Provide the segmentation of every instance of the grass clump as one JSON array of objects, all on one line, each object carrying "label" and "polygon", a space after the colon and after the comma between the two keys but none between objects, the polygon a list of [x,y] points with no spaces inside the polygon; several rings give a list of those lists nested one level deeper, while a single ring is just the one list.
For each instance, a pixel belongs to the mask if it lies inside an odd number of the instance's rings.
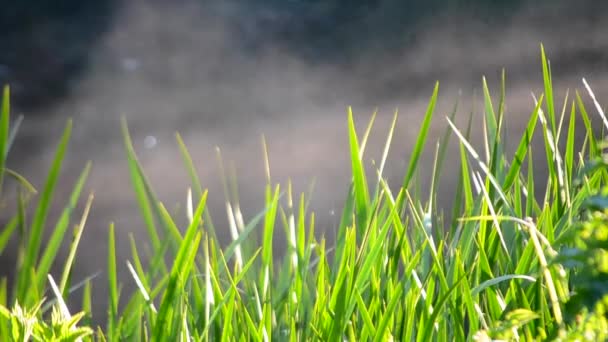
[{"label": "grass clump", "polygon": [[[385,151],[373,178],[367,175],[362,161],[373,119],[360,137],[350,111],[348,119],[352,180],[344,205],[335,243],[329,247],[326,238],[315,233],[314,213],[308,212],[306,196],[294,196],[289,185],[272,184],[268,171],[264,210],[247,222],[241,217],[237,202],[226,201],[233,242],[221,247],[206,207],[207,193],[202,187],[189,152],[178,134],[177,141],[193,185],[187,196],[188,227],[178,227],[175,218],[157,198],[140,165],[129,137],[127,123],[123,122],[124,144],[134,192],[147,228],[152,255],[140,255],[139,246],[132,240],[132,258],[126,262],[138,290],[122,299],[128,303],[121,309],[117,267],[126,260],[116,260],[114,225],[110,223],[107,278],[109,284],[107,325],[91,330],[80,319],[91,314],[90,280],[85,281],[85,299],[77,314],[71,314],[64,302],[71,293],[71,267],[81,234],[86,234],[86,219],[92,196],[74,229],[75,235],[59,286],[48,273],[70,223],[90,166],[86,166],[61,217],[52,229],[50,241],[41,252],[41,235],[71,129],[68,123],[35,210],[32,224],[26,224],[25,208],[32,186],[4,166],[10,144],[8,92],[5,96],[0,126],[1,174],[14,176],[21,184],[16,212],[0,234],[0,252],[12,234],[20,234],[18,276],[10,294],[6,280],[0,283],[0,338],[20,340],[214,340],[281,341],[394,340],[411,341],[576,339],[580,338],[605,339],[608,332],[606,282],[608,271],[608,163],[580,95],[558,114],[554,105],[550,68],[542,51],[542,65],[545,88],[531,112],[529,122],[512,157],[504,149],[504,82],[497,109],[484,79],[484,150],[481,154],[468,141],[468,132],[460,129],[448,118],[450,126],[438,145],[430,199],[424,204],[410,189],[417,179],[419,157],[424,149],[438,94],[438,84],[434,90],[400,188],[391,188],[382,176],[397,116],[388,132]],[[455,143],[460,145],[459,185],[449,220],[437,210],[437,185],[446,153],[445,146]],[[532,152],[546,157],[548,179],[536,178]],[[278,258],[272,243],[281,228],[287,239],[285,258]],[[544,150],[533,152],[531,141],[536,132],[543,136]],[[547,184],[544,195],[534,193],[539,182]],[[53,291],[52,301],[43,297],[48,285]],[[583,149],[575,152],[575,142],[583,141]],[[585,128],[576,130],[577,115]]]}]

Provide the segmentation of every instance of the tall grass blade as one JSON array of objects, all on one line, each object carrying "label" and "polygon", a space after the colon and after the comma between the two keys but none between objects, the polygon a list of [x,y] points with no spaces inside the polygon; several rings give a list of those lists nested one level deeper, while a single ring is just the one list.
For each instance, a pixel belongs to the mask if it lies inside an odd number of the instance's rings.
[{"label": "tall grass blade", "polygon": [[108,341],[114,341],[118,336],[117,322],[118,318],[118,306],[119,294],[117,277],[116,260],[115,228],[113,223],[110,222],[108,234],[108,259],[107,263],[108,271],[108,285],[109,293],[108,299],[109,303],[108,308],[108,320],[107,329]]},{"label": "tall grass blade", "polygon": [[544,98],[542,95],[537,102],[534,110],[531,114],[528,124],[516,150],[508,172],[503,185],[503,189],[509,189],[517,177],[520,175],[520,171],[533,137],[541,104],[542,104]]},{"label": "tall grass blade", "polygon": [[434,111],[436,105],[439,87],[439,82],[436,82],[433,92],[431,97],[421,126],[419,135],[418,136],[411,156],[410,161],[407,172],[403,180],[402,185],[403,188],[407,189],[414,175],[415,170],[417,169],[417,165],[426,141],[432,118]]},{"label": "tall grass blade", "polygon": [[2,194],[2,189],[3,183],[4,173],[8,151],[9,139],[10,105],[10,90],[8,86],[5,86],[3,92],[2,101],[0,105],[0,171],[0,194]]},{"label": "tall grass blade", "polygon": [[348,120],[348,130],[351,162],[353,178],[353,187],[356,205],[355,207],[357,214],[357,226],[362,229],[367,223],[367,209],[369,205],[369,195],[367,181],[362,160],[361,152],[358,141],[352,111],[349,107]]},{"label": "tall grass blade", "polygon": [[[50,270],[62,242],[65,238],[65,234],[69,226],[70,220],[72,213],[76,207],[79,198],[91,168],[91,164],[89,161],[78,179],[70,196],[68,204],[64,209],[59,219],[56,224],[52,234],[47,244],[38,266],[38,287],[42,288],[45,282],[46,275]],[[61,288],[62,292],[66,288],[62,286]]]},{"label": "tall grass blade", "polygon": [[156,341],[163,340],[168,336],[167,332],[172,325],[173,307],[177,298],[177,290],[182,287],[194,264],[194,259],[202,237],[201,233],[198,229],[206,202],[207,194],[205,191],[197,207],[192,221],[185,234],[175,259],[170,275],[161,303],[153,331],[152,340]]},{"label": "tall grass blade", "polygon": [[76,227],[71,245],[69,251],[69,253],[64,265],[64,269],[61,280],[60,287],[61,292],[65,295],[65,292],[69,286],[68,282],[76,255],[76,251],[79,245],[81,237],[83,233],[88,217],[92,204],[94,196],[91,193],[86,204],[84,210],[80,223]]},{"label": "tall grass blade", "polygon": [[550,63],[547,58],[545,52],[544,46],[545,45],[541,44],[541,59],[543,79],[546,102],[548,115],[550,122],[549,126],[554,137],[556,134],[555,112],[554,105],[553,88],[551,71],[550,67]]},{"label": "tall grass blade", "polygon": [[47,177],[46,183],[40,197],[29,232],[29,238],[25,255],[21,269],[18,276],[17,295],[17,299],[22,303],[26,305],[31,305],[35,304],[31,300],[33,294],[29,289],[31,281],[31,272],[35,269],[40,249],[44,227],[51,203],[52,198],[56,184],[58,180],[62,162],[66,151],[72,128],[72,121],[68,120],[67,124],[56,151],[55,157],[53,161]]}]

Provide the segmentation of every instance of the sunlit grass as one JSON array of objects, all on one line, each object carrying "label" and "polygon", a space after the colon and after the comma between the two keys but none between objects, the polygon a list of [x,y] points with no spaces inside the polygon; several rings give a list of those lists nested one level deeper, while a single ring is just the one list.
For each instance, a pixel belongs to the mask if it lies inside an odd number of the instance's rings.
[{"label": "sunlit grass", "polygon": [[[504,149],[504,77],[497,107],[484,78],[484,144],[479,151],[468,140],[471,127],[459,127],[454,123],[457,107],[446,119],[450,125],[437,144],[429,201],[425,203],[411,191],[419,173],[419,158],[430,145],[428,133],[439,92],[439,83],[431,94],[401,187],[391,188],[382,177],[398,115],[392,121],[381,160],[373,175],[366,174],[363,158],[374,116],[361,135],[350,108],[346,120],[349,141],[352,182],[345,197],[336,241],[331,245],[315,229],[314,213],[308,211],[306,195],[293,194],[290,184],[272,184],[268,175],[263,212],[244,221],[235,200],[225,202],[233,240],[228,246],[220,245],[206,208],[207,196],[186,145],[178,134],[176,140],[192,185],[185,193],[188,227],[178,227],[176,218],[159,202],[131,143],[127,121],[122,122],[125,151],[135,196],[148,233],[148,241],[131,241],[131,259],[116,260],[115,223],[108,222],[107,281],[109,285],[107,324],[88,328],[81,319],[91,315],[91,283],[87,280],[82,308],[68,308],[64,301],[70,296],[72,263],[78,262],[77,251],[80,234],[86,234],[86,220],[93,196],[88,197],[84,213],[74,213],[91,166],[87,163],[58,222],[52,228],[50,241],[42,247],[42,232],[71,131],[71,121],[65,128],[43,190],[38,194],[32,223],[26,222],[25,203],[31,198],[32,186],[4,166],[14,132],[9,129],[9,93],[5,92],[0,120],[1,175],[12,175],[22,185],[16,212],[0,233],[0,251],[4,250],[10,235],[19,234],[21,259],[15,284],[0,283],[0,340],[63,337],[67,340],[242,341],[366,340],[445,341],[507,339],[573,339],[584,336],[597,340],[607,338],[608,326],[605,315],[607,299],[608,251],[608,165],[599,136],[578,92],[558,110],[554,101],[551,71],[542,50],[542,72],[545,88],[530,112],[529,121],[512,156]],[[459,173],[458,187],[450,210],[451,222],[437,210],[437,185],[445,168],[446,145],[459,145],[460,164],[450,170]],[[75,225],[74,239],[58,285],[48,273],[71,223]],[[116,267],[126,263],[138,291],[121,293]],[[531,162],[545,156],[548,178],[536,176]],[[279,234],[286,234],[285,254],[276,252],[273,242]],[[607,119],[586,81],[585,92],[591,96],[602,121]],[[532,149],[531,138],[542,133],[544,150]],[[534,194],[538,184],[546,184],[546,194]],[[152,249],[152,255],[139,254],[144,243]],[[584,122],[584,129],[575,128],[577,115]],[[581,151],[575,151],[575,142],[584,141]],[[121,297],[129,304],[119,308]]]}]

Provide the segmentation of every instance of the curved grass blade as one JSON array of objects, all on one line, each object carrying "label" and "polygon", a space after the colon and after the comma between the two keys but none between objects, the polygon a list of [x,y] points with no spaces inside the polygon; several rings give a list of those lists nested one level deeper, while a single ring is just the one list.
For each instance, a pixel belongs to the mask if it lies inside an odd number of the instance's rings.
[{"label": "curved grass blade", "polygon": [[502,282],[517,279],[528,280],[526,281],[534,282],[537,280],[531,276],[515,274],[511,274],[509,275],[498,276],[489,280],[485,281],[472,289],[471,292],[471,296],[476,296],[487,288],[498,284]]}]

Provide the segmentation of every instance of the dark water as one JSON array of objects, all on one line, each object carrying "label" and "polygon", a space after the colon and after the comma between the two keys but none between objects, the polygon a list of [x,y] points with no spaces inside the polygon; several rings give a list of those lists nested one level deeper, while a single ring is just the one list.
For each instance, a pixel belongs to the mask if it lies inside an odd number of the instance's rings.
[{"label": "dark water", "polygon": [[[265,6],[248,1],[207,3],[183,0],[176,2],[134,0],[127,3],[85,2],[63,15],[48,16],[51,4],[36,13],[47,20],[30,19],[32,26],[1,35],[2,42],[16,48],[0,58],[2,80],[13,85],[16,113],[26,115],[9,166],[24,174],[40,189],[67,117],[74,120],[73,134],[50,223],[54,221],[86,161],[93,160],[93,170],[86,189],[95,193],[94,205],[81,244],[73,282],[102,270],[102,275],[94,284],[96,310],[101,314],[106,300],[104,279],[107,228],[110,221],[116,222],[119,265],[126,295],[134,287],[124,264],[130,257],[128,234],[145,244],[145,232],[129,182],[119,125],[120,116],[126,116],[140,158],[157,193],[170,209],[185,201],[189,178],[180,159],[174,133],[181,132],[210,194],[210,209],[221,238],[229,241],[224,199],[215,150],[219,147],[225,160],[235,168],[239,184],[240,203],[246,220],[262,209],[264,174],[261,134],[267,138],[273,182],[293,180],[295,193],[306,191],[314,180],[311,208],[316,212],[318,230],[331,239],[349,180],[348,145],[346,131],[346,107],[352,104],[360,129],[377,107],[378,117],[366,160],[378,159],[394,109],[399,107],[400,117],[385,175],[393,185],[401,180],[435,81],[440,81],[440,99],[421,170],[431,170],[434,142],[446,126],[445,117],[461,95],[459,127],[473,107],[473,91],[478,91],[484,74],[496,93],[502,67],[507,71],[507,129],[516,137],[523,129],[533,106],[532,92],[538,96],[542,91],[539,43],[544,43],[551,61],[557,91],[556,102],[560,105],[567,88],[584,89],[580,77],[586,77],[600,100],[608,95],[608,46],[605,1],[564,1],[561,6],[533,7],[522,2],[493,11],[475,6],[443,12],[432,6],[406,8],[394,1],[367,1],[347,16],[313,1],[293,8],[270,2]],[[440,204],[448,209],[458,174],[452,172],[457,154],[451,152],[440,189]],[[11,274],[12,256],[4,252],[2,274]],[[3,27],[9,27],[16,15],[1,15]],[[428,179],[422,176],[421,189],[429,188]],[[283,237],[277,235],[277,247],[282,246]]]}]

